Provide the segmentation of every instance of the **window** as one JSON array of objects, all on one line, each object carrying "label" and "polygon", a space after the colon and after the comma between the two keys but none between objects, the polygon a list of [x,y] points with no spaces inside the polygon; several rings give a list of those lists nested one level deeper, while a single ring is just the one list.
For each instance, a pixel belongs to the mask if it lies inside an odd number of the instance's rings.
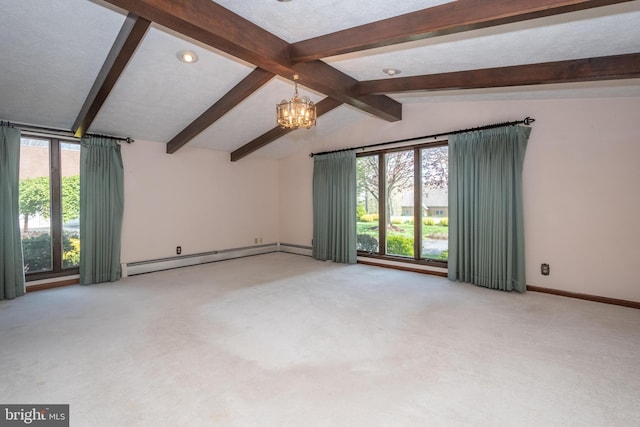
[{"label": "window", "polygon": [[448,146],[425,147],[421,149],[421,188],[422,222],[421,257],[428,259],[448,260],[448,254]]},{"label": "window", "polygon": [[31,137],[21,137],[19,205],[21,234],[23,247],[24,265],[27,281],[78,273],[80,240],[79,235],[79,193],[80,144],[55,138]]},{"label": "window", "polygon": [[[415,213],[414,196],[414,150],[389,153],[383,156],[385,167],[384,171],[385,201],[386,206],[383,224],[386,226],[386,254],[398,256],[414,256],[414,242],[415,222],[413,217]],[[411,206],[413,213],[409,216],[402,216],[402,211]]]},{"label": "window", "polygon": [[448,150],[446,142],[406,148],[360,154],[357,159],[357,243],[360,254],[365,253],[417,261],[430,260],[446,261],[448,257]]}]

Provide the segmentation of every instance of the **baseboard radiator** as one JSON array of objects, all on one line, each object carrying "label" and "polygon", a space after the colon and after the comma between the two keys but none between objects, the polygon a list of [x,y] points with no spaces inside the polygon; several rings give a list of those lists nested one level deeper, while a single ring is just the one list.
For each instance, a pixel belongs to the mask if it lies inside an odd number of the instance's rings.
[{"label": "baseboard radiator", "polygon": [[122,277],[130,276],[171,269],[245,257],[276,252],[283,252],[311,256],[312,248],[299,245],[280,243],[272,243],[268,244],[214,251],[145,261],[127,263],[122,265]]},{"label": "baseboard radiator", "polygon": [[[132,263],[122,264],[122,277],[130,276],[165,270],[245,257],[276,252],[282,252],[308,256],[312,256],[312,247],[285,243],[273,243],[267,244],[194,254]],[[568,297],[640,309],[640,302],[623,300],[564,291],[533,286],[526,286],[529,291],[548,293]],[[359,262],[366,264],[373,264],[381,267],[398,268],[416,272],[445,275],[443,271],[431,271],[412,269],[391,264],[371,263],[365,258],[359,257]],[[38,290],[40,285],[34,282],[33,290]],[[46,284],[41,288],[57,287]],[[68,277],[59,279],[68,279]]]},{"label": "baseboard radiator", "polygon": [[279,245],[279,251],[288,253],[308,256],[312,256],[312,247],[293,244],[281,243]]}]

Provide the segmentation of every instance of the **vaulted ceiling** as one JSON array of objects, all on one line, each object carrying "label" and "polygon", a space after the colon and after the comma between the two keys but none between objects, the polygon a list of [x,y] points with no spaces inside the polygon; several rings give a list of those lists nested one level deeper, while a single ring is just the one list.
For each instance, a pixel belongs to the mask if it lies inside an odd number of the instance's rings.
[{"label": "vaulted ceiling", "polygon": [[[187,144],[228,152],[234,162],[249,154],[273,158],[284,157],[296,149],[296,140],[323,137],[368,116],[391,122],[402,120],[402,104],[468,100],[640,96],[640,0],[561,0],[405,0],[396,3],[385,0],[288,0],[98,0],[0,0],[4,19],[0,30],[3,58],[0,64],[0,119],[68,130],[127,136],[167,144],[167,153],[175,153]],[[300,74],[300,92],[318,103],[319,125],[311,130],[283,131],[275,126],[275,104],[293,94],[292,74]],[[195,51],[200,59],[191,65],[179,61],[176,53],[186,50]],[[382,73],[386,67],[402,71],[393,77]]]}]

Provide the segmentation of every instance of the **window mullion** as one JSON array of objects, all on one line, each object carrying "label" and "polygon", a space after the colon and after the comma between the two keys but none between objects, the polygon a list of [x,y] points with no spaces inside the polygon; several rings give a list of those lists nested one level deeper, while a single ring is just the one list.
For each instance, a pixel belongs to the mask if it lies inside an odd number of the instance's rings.
[{"label": "window mullion", "polygon": [[421,259],[422,255],[421,252],[422,244],[421,240],[422,232],[422,188],[421,183],[422,165],[420,153],[420,149],[416,148],[414,150],[414,228],[414,257],[416,260]]},{"label": "window mullion", "polygon": [[387,212],[386,205],[386,154],[378,154],[378,167],[379,171],[378,175],[379,181],[378,185],[379,197],[378,201],[379,219],[378,223],[379,233],[379,252],[381,255],[385,255],[387,250],[386,237],[386,227],[387,221],[386,216]]},{"label": "window mullion", "polygon": [[51,222],[52,244],[52,251],[53,271],[58,272],[62,270],[62,239],[61,188],[61,168],[60,141],[57,139],[51,139],[50,163],[51,195]]}]

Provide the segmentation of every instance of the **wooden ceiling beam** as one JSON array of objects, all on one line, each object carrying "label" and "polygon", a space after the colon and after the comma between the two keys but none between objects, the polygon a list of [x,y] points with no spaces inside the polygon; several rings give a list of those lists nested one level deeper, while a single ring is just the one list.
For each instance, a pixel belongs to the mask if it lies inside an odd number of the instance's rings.
[{"label": "wooden ceiling beam", "polygon": [[[303,67],[294,67],[290,60],[289,51],[289,43],[227,9],[210,0],[105,0],[109,3],[231,55],[272,73],[289,79],[295,74],[300,74],[300,84],[329,96],[338,96],[340,100],[381,118],[394,121],[401,120],[401,105],[392,99],[383,95],[361,98],[354,95],[357,82],[347,75],[319,61],[307,64]],[[331,85],[325,82],[331,80]],[[326,92],[329,87],[331,92]]]},{"label": "wooden ceiling beam", "polygon": [[151,21],[129,13],[126,18],[98,75],[73,125],[72,130],[76,137],[83,137],[91,125],[132,56],[144,37]]},{"label": "wooden ceiling beam", "polygon": [[297,42],[291,45],[290,56],[294,63],[309,61],[379,47],[499,25],[517,22],[626,2],[631,0],[460,0],[390,18]]},{"label": "wooden ceiling beam", "polygon": [[359,83],[359,94],[364,95],[380,93],[399,93],[404,92],[491,88],[515,86],[623,79],[640,78],[640,53],[620,55],[512,66],[473,70],[390,79],[363,81]]},{"label": "wooden ceiling beam", "polygon": [[256,67],[247,77],[246,77],[207,110],[173,138],[167,145],[166,152],[170,154],[174,153],[188,142],[207,128],[274,77],[274,74]]},{"label": "wooden ceiling beam", "polygon": [[289,44],[275,35],[267,31],[218,4],[210,0],[105,0],[109,3],[148,19],[165,27],[206,44],[275,74],[290,74]]},{"label": "wooden ceiling beam", "polygon": [[[231,153],[231,161],[234,162],[239,160],[262,147],[294,130],[295,129],[283,129],[279,127],[275,127],[246,144]],[[316,104],[316,113],[318,117],[336,108],[343,104],[340,101],[327,97]]]},{"label": "wooden ceiling beam", "polygon": [[391,122],[401,120],[402,116],[402,105],[390,97],[378,95],[370,96],[360,96],[357,89],[359,82],[355,79],[338,71],[329,65],[321,61],[314,61],[310,62],[298,64],[292,69],[301,76],[300,84],[311,89],[321,92],[323,94],[375,116]]},{"label": "wooden ceiling beam", "polygon": [[[492,88],[503,87],[605,80],[640,78],[640,53],[561,61],[474,70],[428,75],[367,81],[359,82],[358,93],[363,97],[379,93],[398,93],[405,92]],[[276,127],[232,153],[231,160],[236,161],[291,131]],[[341,104],[337,103],[333,108]],[[327,98],[323,102],[331,99]]]}]

